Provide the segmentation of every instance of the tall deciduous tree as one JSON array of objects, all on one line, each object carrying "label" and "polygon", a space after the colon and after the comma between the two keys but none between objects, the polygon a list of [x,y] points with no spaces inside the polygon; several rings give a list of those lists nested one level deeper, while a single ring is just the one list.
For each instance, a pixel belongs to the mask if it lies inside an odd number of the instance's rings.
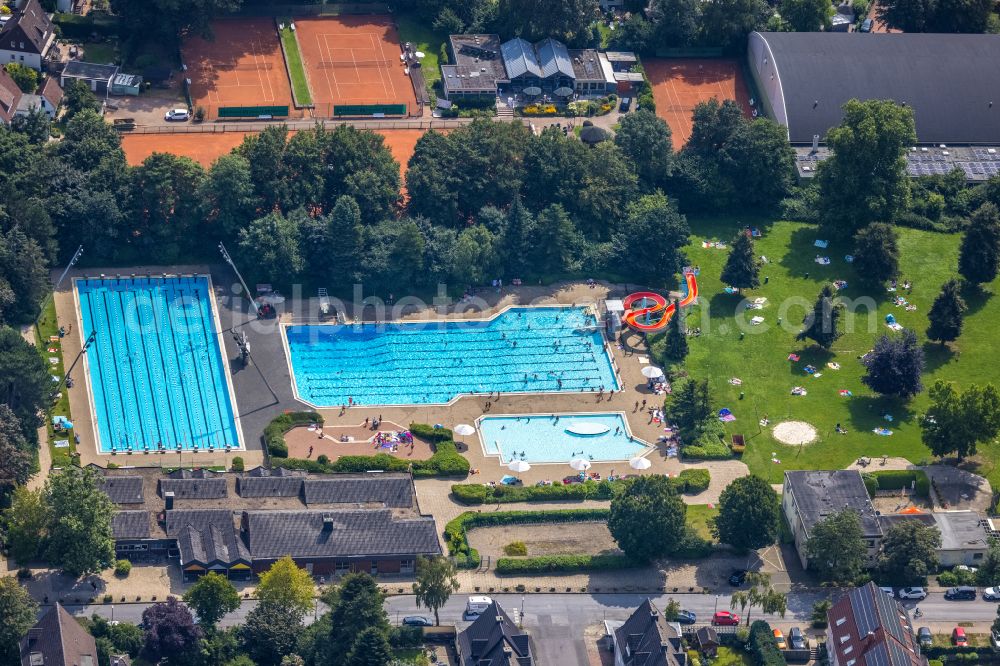
[{"label": "tall deciduous tree", "polygon": [[741,550],[748,549],[757,549],[774,544],[778,539],[780,519],[780,499],[770,484],[760,477],[752,475],[735,479],[722,492],[719,499],[719,514],[715,520],[713,530],[720,541]]},{"label": "tall deciduous tree", "polygon": [[0,662],[13,665],[21,663],[19,653],[18,642],[25,635],[35,622],[38,605],[23,586],[12,576],[0,577]]},{"label": "tall deciduous tree", "polygon": [[979,33],[987,31],[992,5],[991,0],[888,0],[879,3],[879,18],[890,26],[906,32]]},{"label": "tall deciduous tree", "polygon": [[853,264],[860,279],[869,284],[879,285],[899,275],[899,257],[898,236],[891,225],[875,222],[858,231],[854,237]]},{"label": "tall deciduous tree", "polygon": [[862,359],[867,370],[861,381],[868,387],[880,394],[908,398],[920,392],[923,388],[921,378],[925,362],[923,350],[918,344],[915,332],[905,328],[898,336],[883,335],[876,342],[873,350]]},{"label": "tall deciduous tree", "polygon": [[854,509],[846,508],[825,518],[814,525],[806,543],[808,565],[823,582],[850,584],[857,580],[864,568],[867,553],[862,531],[860,516]]},{"label": "tall deciduous tree", "polygon": [[752,240],[749,234],[740,231],[734,239],[726,263],[722,269],[721,278],[723,282],[740,290],[756,288],[760,285],[758,273],[759,268]]},{"label": "tall deciduous tree", "polygon": [[[284,657],[295,652],[297,645],[297,638],[303,628],[303,615],[302,610],[280,602],[261,602],[248,614],[246,622],[240,629],[240,642],[244,649],[258,666],[278,666]],[[338,658],[343,664],[343,653]]]},{"label": "tall deciduous tree", "polygon": [[190,158],[176,156],[169,153],[154,153],[132,170],[132,201],[131,218],[134,224],[132,235],[135,246],[142,257],[172,263],[179,259],[184,252],[198,243],[199,229],[202,218],[201,201],[193,194],[201,188],[205,178],[204,169]]},{"label": "tall deciduous tree", "polygon": [[65,107],[64,118],[67,122],[74,118],[79,112],[86,111],[99,112],[101,109],[101,103],[85,82],[78,80],[74,80],[64,89],[63,106]]},{"label": "tall deciduous tree", "polygon": [[363,235],[361,211],[356,201],[348,195],[343,195],[337,199],[328,219],[328,229],[329,237],[334,240],[329,258],[331,279],[335,285],[342,288],[348,286],[360,278],[360,267],[357,256],[361,250]]},{"label": "tall deciduous tree", "polygon": [[918,520],[908,520],[894,524],[884,535],[881,543],[882,549],[877,566],[887,582],[897,585],[922,585],[926,583],[927,576],[938,568],[939,563],[938,550],[941,545],[941,533],[935,525],[928,525]]},{"label": "tall deciduous tree", "polygon": [[681,248],[687,244],[690,232],[686,218],[678,211],[675,203],[659,191],[653,194],[643,196],[629,205],[625,219],[612,238],[615,253],[621,260],[629,263],[637,277],[651,284],[671,283],[675,275],[680,273],[686,260]]},{"label": "tall deciduous tree", "polygon": [[780,15],[784,22],[795,32],[813,32],[823,30],[829,30],[832,25],[831,21],[835,12],[833,4],[827,0],[782,0],[780,7]]},{"label": "tall deciduous tree", "polygon": [[964,314],[967,309],[966,304],[960,293],[961,289],[959,281],[953,279],[945,283],[935,300],[928,314],[929,324],[926,334],[929,339],[941,341],[942,346],[947,342],[956,340],[961,334]]},{"label": "tall deciduous tree", "polygon": [[32,449],[24,435],[19,421],[7,405],[0,404],[0,499],[6,500],[15,487],[25,484],[29,478],[34,463]]},{"label": "tall deciduous tree", "polygon": [[20,564],[25,565],[37,558],[42,554],[48,529],[52,519],[51,512],[41,489],[29,490],[25,485],[14,489],[10,508],[5,512],[3,523],[6,531],[8,548],[11,556]]},{"label": "tall deciduous tree", "polygon": [[355,639],[346,661],[346,666],[388,666],[392,660],[392,651],[385,633],[376,627],[369,627],[362,630]]},{"label": "tall deciduous tree", "polygon": [[953,384],[938,380],[929,391],[931,405],[920,422],[923,442],[937,456],[956,454],[959,459],[976,453],[978,443],[992,440],[1000,430],[1000,394],[992,383],[982,386],[974,384],[960,394]]},{"label": "tall deciduous tree", "polygon": [[250,163],[236,151],[216,158],[201,184],[199,194],[211,233],[219,239],[228,239],[234,237],[240,229],[249,224],[255,217],[254,185],[252,181]]},{"label": "tall deciduous tree", "polygon": [[787,595],[774,589],[770,578],[770,574],[762,572],[748,572],[746,581],[749,585],[748,589],[734,592],[731,598],[730,607],[734,609],[738,606],[745,615],[746,625],[750,626],[750,611],[755,606],[759,606],[764,613],[773,614],[777,613],[783,618],[787,610]]},{"label": "tall deciduous tree", "polygon": [[614,140],[635,169],[642,185],[648,192],[663,187],[671,171],[673,154],[671,132],[669,126],[652,111],[641,109],[634,113],[625,115],[622,119]]},{"label": "tall deciduous tree", "polygon": [[41,423],[38,415],[43,411],[48,402],[49,391],[52,384],[49,372],[42,357],[38,354],[36,349],[22,338],[14,329],[0,326],[0,404],[6,405],[16,417],[26,438],[32,442],[36,441],[37,435],[36,429]]},{"label": "tall deciduous tree", "polygon": [[300,248],[300,231],[294,221],[277,212],[272,212],[266,216],[257,219],[239,231],[238,249],[251,277],[251,282],[276,282],[290,285],[305,267]]},{"label": "tall deciduous tree", "polygon": [[586,45],[589,37],[591,24],[599,13],[598,0],[552,0],[541,5],[529,0],[500,0],[496,14],[505,28],[505,34],[518,35],[532,41],[551,37],[578,46]]},{"label": "tall deciduous tree", "polygon": [[832,345],[842,334],[839,328],[839,321],[841,310],[840,305],[835,302],[835,294],[832,286],[828,284],[823,287],[811,312],[807,313],[803,322],[804,329],[797,335],[799,340],[810,338],[825,349],[829,349]]},{"label": "tall deciduous tree", "polygon": [[[692,45],[697,38],[701,15],[701,4],[695,0],[652,0],[643,8],[652,23],[649,40],[645,46],[651,51],[661,48],[678,48]],[[642,17],[642,10],[635,12],[633,16]]]},{"label": "tall deciduous tree", "polygon": [[959,258],[959,273],[970,283],[974,285],[991,282],[997,277],[1000,260],[1000,209],[991,202],[986,202],[973,213],[962,240]]},{"label": "tall deciduous tree", "polygon": [[674,311],[667,325],[664,352],[667,357],[676,361],[682,361],[688,354],[689,350],[686,333],[686,327],[683,323],[684,319],[684,314],[681,309],[679,300],[675,299],[673,304],[674,306]]},{"label": "tall deciduous tree", "polygon": [[459,587],[455,565],[449,559],[442,557],[422,558],[417,559],[417,578],[412,587],[418,606],[422,605],[432,610],[435,616],[435,624],[439,625],[439,610]]},{"label": "tall deciduous tree", "polygon": [[714,0],[702,5],[701,40],[709,45],[727,47],[744,44],[748,36],[752,31],[764,29],[772,12],[767,3],[762,0]]},{"label": "tall deciduous tree", "polygon": [[553,204],[540,211],[536,218],[534,227],[535,235],[535,246],[531,254],[535,260],[535,270],[549,274],[556,274],[571,270],[576,266],[582,239],[572,219],[560,204]]},{"label": "tall deciduous tree", "polygon": [[905,152],[917,140],[912,109],[888,100],[851,100],[843,106],[844,116],[842,123],[828,132],[826,141],[833,154],[818,169],[820,220],[825,232],[838,237],[851,237],[857,230],[877,221],[891,221],[907,207],[910,197],[909,177],[906,170]]},{"label": "tall deciduous tree", "polygon": [[332,607],[329,641],[330,646],[327,659],[327,666],[340,666],[344,655],[349,653],[357,636],[366,628],[375,628],[387,633],[389,627],[388,618],[383,606],[383,596],[373,577],[364,573],[353,573],[345,575],[337,589],[336,599]]},{"label": "tall deciduous tree", "polygon": [[44,252],[35,239],[31,238],[22,228],[16,227],[6,232],[0,231],[0,281],[9,287],[13,297],[5,302],[0,302],[0,323],[21,324],[31,322],[37,317],[41,303],[50,286],[48,271],[48,262]]},{"label": "tall deciduous tree", "polygon": [[226,577],[214,572],[210,572],[198,580],[194,585],[185,592],[183,599],[189,606],[195,610],[199,624],[205,627],[214,627],[219,620],[226,614],[239,608],[240,602],[239,594],[235,587]]},{"label": "tall deciduous tree", "polygon": [[143,653],[148,660],[154,663],[165,661],[172,663],[183,663],[196,652],[202,633],[195,623],[190,611],[174,597],[170,596],[163,602],[153,604],[145,609],[142,616],[145,638]]},{"label": "tall deciduous tree", "polygon": [[631,481],[622,492],[616,495],[611,501],[608,527],[617,544],[628,556],[640,561],[648,561],[667,556],[677,551],[686,536],[686,507],[668,478],[661,476],[642,476]]},{"label": "tall deciduous tree", "polygon": [[48,559],[70,575],[77,576],[94,573],[110,566],[114,560],[114,543],[111,520],[116,508],[106,493],[98,487],[98,473],[89,468],[83,469],[69,466],[50,476],[46,486],[46,501],[51,511],[52,522],[50,526],[47,550]]},{"label": "tall deciduous tree", "polygon": [[314,606],[315,586],[311,576],[306,570],[298,566],[290,556],[285,556],[277,561],[265,572],[260,575],[256,593],[258,600],[262,603],[268,603],[285,606],[299,610],[303,614],[312,610]]},{"label": "tall deciduous tree", "polygon": [[689,441],[694,439],[705,423],[713,417],[714,413],[711,402],[708,380],[697,381],[692,378],[681,385],[680,390],[675,390],[665,408],[668,421],[677,427],[682,438]]}]

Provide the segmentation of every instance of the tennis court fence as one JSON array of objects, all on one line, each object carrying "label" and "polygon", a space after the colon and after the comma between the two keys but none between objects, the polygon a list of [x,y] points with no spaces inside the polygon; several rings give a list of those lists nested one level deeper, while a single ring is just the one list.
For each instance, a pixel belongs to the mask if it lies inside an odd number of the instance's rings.
[{"label": "tennis court fence", "polygon": [[189,124],[137,126],[126,133],[133,134],[174,134],[181,133],[204,134],[219,134],[229,132],[248,132],[261,131],[270,125],[284,125],[293,130],[301,130],[310,129],[319,124],[331,127],[338,125],[350,125],[359,129],[376,130],[409,129],[413,130],[450,129],[471,123],[472,118],[456,118],[454,119],[423,119],[347,120],[298,120],[276,121],[212,122]]}]

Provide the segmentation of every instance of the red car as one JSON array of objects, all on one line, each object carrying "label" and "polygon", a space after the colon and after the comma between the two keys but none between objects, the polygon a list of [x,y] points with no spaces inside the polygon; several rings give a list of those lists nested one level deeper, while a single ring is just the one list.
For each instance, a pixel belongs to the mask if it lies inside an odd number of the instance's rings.
[{"label": "red car", "polygon": [[581,483],[583,482],[579,475],[572,476],[568,476],[563,479],[563,484],[566,485]]},{"label": "red car", "polygon": [[726,611],[718,611],[714,613],[712,620],[712,624],[718,626],[737,626],[740,622],[740,617],[732,612]]},{"label": "red car", "polygon": [[961,627],[957,627],[953,630],[952,637],[952,641],[955,646],[968,646],[967,635],[966,637],[965,629]]}]

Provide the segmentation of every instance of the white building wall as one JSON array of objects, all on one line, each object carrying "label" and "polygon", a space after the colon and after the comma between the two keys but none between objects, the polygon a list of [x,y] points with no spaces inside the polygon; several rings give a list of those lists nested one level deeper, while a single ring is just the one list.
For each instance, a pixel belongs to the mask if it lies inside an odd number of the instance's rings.
[{"label": "white building wall", "polygon": [[748,62],[752,77],[758,91],[765,99],[759,100],[768,116],[787,128],[788,122],[783,90],[779,72],[768,44],[760,33],[754,32],[749,36],[748,55]]},{"label": "white building wall", "polygon": [[37,54],[25,53],[23,52],[0,49],[0,65],[5,65],[12,62],[16,62],[40,71],[41,69],[41,56]]}]

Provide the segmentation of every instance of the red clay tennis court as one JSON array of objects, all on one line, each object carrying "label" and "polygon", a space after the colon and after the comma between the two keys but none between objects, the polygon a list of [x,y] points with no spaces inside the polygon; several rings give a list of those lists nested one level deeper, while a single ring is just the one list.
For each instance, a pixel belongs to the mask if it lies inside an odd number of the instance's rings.
[{"label": "red clay tennis court", "polygon": [[382,16],[341,16],[318,18],[300,18],[295,21],[298,40],[316,109],[316,116],[333,117],[333,105],[361,105],[406,104],[409,113],[415,113],[416,99],[411,82],[400,59],[401,50],[398,34],[391,18]]},{"label": "red clay tennis court", "polygon": [[678,150],[685,145],[692,132],[692,112],[697,104],[712,98],[736,100],[747,117],[751,117],[749,94],[740,65],[737,60],[717,59],[679,59],[643,58],[643,67],[652,86],[657,115],[664,119],[671,128],[674,148]]},{"label": "red clay tennis court", "polygon": [[297,117],[292,102],[290,87],[278,36],[273,19],[267,18],[216,20],[212,24],[213,37],[210,41],[200,37],[187,38],[181,47],[183,61],[187,68],[186,76],[191,80],[190,91],[193,103],[206,109],[209,119],[216,119],[218,107],[269,106],[288,106],[293,117]]}]

